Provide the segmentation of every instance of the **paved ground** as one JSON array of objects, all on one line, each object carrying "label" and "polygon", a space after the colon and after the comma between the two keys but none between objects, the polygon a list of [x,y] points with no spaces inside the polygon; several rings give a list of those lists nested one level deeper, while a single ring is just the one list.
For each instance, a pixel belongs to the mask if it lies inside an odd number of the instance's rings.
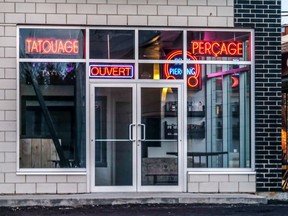
[{"label": "paved ground", "polygon": [[150,205],[118,205],[114,206],[110,205],[100,206],[87,206],[75,208],[69,207],[16,207],[12,208],[6,207],[0,207],[0,216],[59,216],[63,215],[68,216],[90,216],[94,215],[101,216],[122,216],[126,215],[133,216],[202,216],[207,215],[220,216],[248,216],[252,215],[259,216],[263,216],[288,215],[288,204],[278,204],[232,205],[209,205],[205,204],[201,205],[191,204],[184,204],[162,205],[152,204]]}]

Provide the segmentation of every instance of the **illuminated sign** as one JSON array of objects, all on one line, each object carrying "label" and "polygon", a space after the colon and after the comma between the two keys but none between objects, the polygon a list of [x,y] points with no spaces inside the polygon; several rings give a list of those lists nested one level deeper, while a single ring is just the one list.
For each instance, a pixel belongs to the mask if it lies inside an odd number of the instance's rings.
[{"label": "illuminated sign", "polygon": [[238,57],[242,57],[243,53],[243,47],[242,42],[238,42],[234,41],[230,42],[207,41],[192,41],[191,43],[192,55],[201,56],[210,56],[219,57],[223,56]]},{"label": "illuminated sign", "polygon": [[[200,90],[202,87],[201,82],[202,80],[200,66],[199,64],[188,64],[187,67],[187,83],[190,88]],[[174,64],[165,64],[164,67],[164,72],[167,80],[168,79],[176,79],[176,77],[180,75],[182,76],[183,75],[183,71],[182,64],[176,63]],[[168,54],[166,59],[169,60],[182,60],[182,51],[180,50],[175,50],[177,51],[173,51]],[[188,60],[197,60],[197,58],[190,53],[192,52],[187,51]]]},{"label": "illuminated sign", "polygon": [[133,78],[133,66],[131,65],[90,65],[90,77],[99,78],[125,78],[129,79]]},{"label": "illuminated sign", "polygon": [[58,39],[38,38],[27,38],[25,41],[25,50],[26,54],[57,54],[74,55],[79,53],[79,43],[78,39]]},{"label": "illuminated sign", "polygon": [[232,88],[238,87],[239,85],[239,81],[238,77],[233,77],[232,75],[231,79],[232,77]]},{"label": "illuminated sign", "polygon": [[227,75],[232,75],[237,73],[242,72],[249,70],[249,67],[241,67],[243,68],[230,69],[232,70],[217,72],[210,74],[207,75],[207,78],[211,78],[216,77]]},{"label": "illuminated sign", "polygon": [[236,76],[238,76],[240,72],[244,72],[249,70],[249,67],[241,67],[243,68],[230,69],[232,70],[218,72],[210,74],[207,75],[208,80],[209,78],[220,77],[226,75],[231,75],[232,83],[232,87],[234,88],[238,86],[239,86],[239,78]]}]

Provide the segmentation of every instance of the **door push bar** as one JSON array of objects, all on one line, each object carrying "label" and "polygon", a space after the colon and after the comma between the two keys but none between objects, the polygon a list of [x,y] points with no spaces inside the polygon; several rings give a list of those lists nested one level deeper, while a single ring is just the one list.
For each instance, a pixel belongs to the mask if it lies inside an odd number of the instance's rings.
[{"label": "door push bar", "polygon": [[135,124],[130,124],[129,127],[129,140],[131,141],[135,141],[132,136],[132,129],[134,125],[135,127]]},{"label": "door push bar", "polygon": [[142,128],[143,126],[143,132],[142,134],[142,130],[141,129],[141,134],[141,135],[140,139],[137,141],[145,141],[146,139],[146,125],[141,123],[142,124],[139,124],[137,125],[141,127],[141,128],[142,129]]},{"label": "door push bar", "polygon": [[[137,125],[141,127],[142,130],[143,127],[143,131],[141,130],[141,138],[137,141],[145,141],[146,139],[146,125],[144,124],[139,124]],[[132,136],[133,132],[132,134],[132,128],[137,124],[129,124],[129,140],[131,141],[135,141],[135,139],[133,139],[133,134]]]}]

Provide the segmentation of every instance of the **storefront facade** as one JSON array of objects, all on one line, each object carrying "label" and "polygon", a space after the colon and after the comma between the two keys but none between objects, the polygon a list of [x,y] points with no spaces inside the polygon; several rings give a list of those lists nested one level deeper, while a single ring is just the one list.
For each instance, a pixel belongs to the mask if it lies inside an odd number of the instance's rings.
[{"label": "storefront facade", "polygon": [[[171,1],[136,3],[132,1],[105,1],[100,3],[2,3],[7,7],[12,6],[26,14],[25,22],[3,25],[3,33],[16,32],[7,48],[4,43],[3,82],[14,83],[14,87],[3,85],[3,140],[0,180],[3,186],[0,193],[65,193],[145,191],[154,192],[158,191],[235,193],[256,192],[257,177],[257,146],[255,110],[256,103],[255,86],[255,30],[251,28],[234,28],[234,1],[221,1],[221,7],[213,1],[181,1],[177,3]],[[39,18],[45,7],[51,12],[45,14],[44,23],[28,22],[29,18]],[[13,16],[5,12],[5,22]],[[9,77],[8,71],[15,71],[15,77]],[[61,19],[56,21],[52,16],[52,10],[57,12],[53,15]],[[8,57],[12,48],[16,56]],[[26,12],[28,5],[35,10]],[[116,15],[110,14],[114,7]],[[65,16],[60,10],[65,7]],[[156,15],[151,14],[156,9]]]}]

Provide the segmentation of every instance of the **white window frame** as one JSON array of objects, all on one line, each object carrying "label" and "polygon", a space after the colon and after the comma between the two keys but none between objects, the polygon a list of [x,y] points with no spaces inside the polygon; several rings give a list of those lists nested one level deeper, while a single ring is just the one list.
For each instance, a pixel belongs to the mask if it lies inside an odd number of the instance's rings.
[{"label": "white window frame", "polygon": [[[33,175],[34,174],[45,175],[49,174],[56,175],[64,174],[67,175],[71,174],[86,175],[88,170],[90,169],[90,134],[89,111],[90,104],[89,97],[89,88],[91,84],[98,82],[107,82],[107,80],[89,79],[89,63],[92,62],[110,63],[108,62],[119,63],[134,63],[136,72],[134,82],[148,83],[152,80],[138,80],[138,63],[183,63],[183,71],[186,71],[187,64],[192,61],[187,61],[186,57],[187,55],[187,31],[210,31],[219,32],[223,31],[232,32],[246,32],[251,34],[250,46],[251,61],[237,61],[201,60],[193,61],[193,63],[204,64],[231,65],[229,64],[250,65],[250,115],[251,119],[250,124],[250,134],[251,168],[187,168],[187,156],[185,156],[187,153],[187,118],[184,118],[182,128],[184,140],[183,145],[184,152],[183,158],[185,178],[186,180],[186,173],[191,171],[216,172],[225,172],[229,173],[234,172],[248,172],[255,171],[255,94],[254,92],[255,86],[254,82],[255,78],[254,74],[255,68],[255,59],[254,55],[255,51],[254,29],[220,28],[170,28],[162,27],[156,28],[148,27],[104,27],[88,26],[84,27],[66,26],[23,26],[19,25],[17,28],[16,45],[17,65],[16,73],[17,71],[17,144],[17,169],[16,167],[17,174]],[[20,154],[19,150],[20,142],[20,105],[19,66],[20,62],[73,62],[86,63],[86,145],[86,168],[62,168],[42,169],[32,168],[26,169],[20,168],[19,158]],[[80,29],[85,30],[86,39],[85,55],[85,59],[19,59],[19,45],[20,39],[19,31],[24,28],[49,29]],[[112,60],[104,59],[89,59],[89,29],[118,30],[135,30],[135,58],[131,60],[116,59]],[[138,58],[138,40],[139,30],[148,30],[183,31],[183,53],[184,59],[180,61],[172,60],[143,60]],[[183,97],[183,104],[187,104],[187,85],[185,85],[187,79],[186,72],[184,75],[183,80],[177,80],[177,82],[184,82]],[[173,83],[176,81],[170,80],[158,80],[152,83]],[[187,107],[183,105],[183,114],[187,113]],[[117,83],[117,80],[108,80],[112,83]],[[124,82],[130,83],[132,80],[121,80]]]}]

